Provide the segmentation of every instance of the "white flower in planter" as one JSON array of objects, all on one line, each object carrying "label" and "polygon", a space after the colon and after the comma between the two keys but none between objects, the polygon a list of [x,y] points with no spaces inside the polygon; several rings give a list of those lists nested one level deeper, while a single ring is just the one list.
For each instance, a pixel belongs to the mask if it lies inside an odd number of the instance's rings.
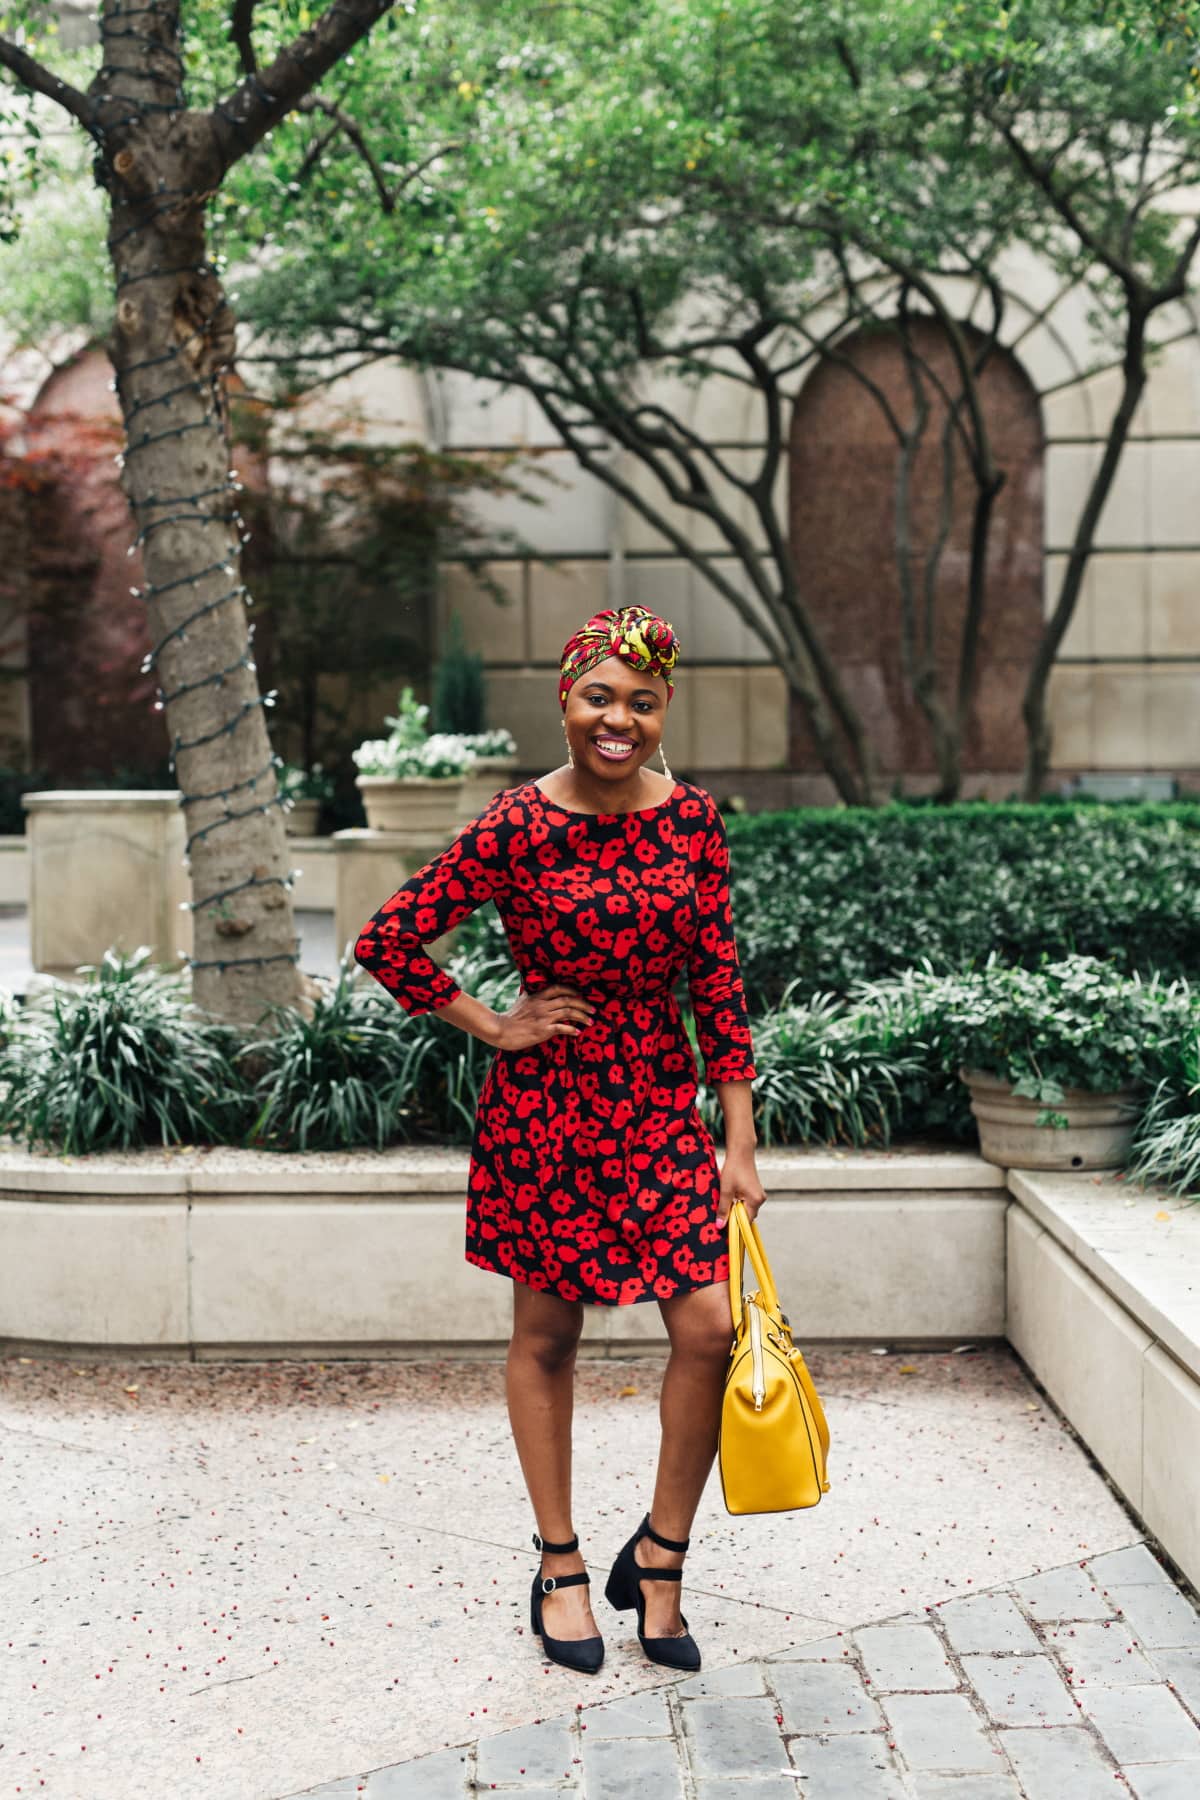
[{"label": "white flower in planter", "polygon": [[452,779],[464,777],[480,760],[516,755],[516,741],[508,728],[497,728],[478,733],[426,733],[429,706],[417,702],[410,686],[401,693],[397,715],[387,717],[386,722],[392,729],[389,738],[364,741],[351,754],[360,775],[397,780],[414,777]]},{"label": "white flower in planter", "polygon": [[472,763],[487,760],[515,758],[517,751],[516,739],[508,728],[500,727],[477,733],[461,734],[461,741],[467,749]]}]

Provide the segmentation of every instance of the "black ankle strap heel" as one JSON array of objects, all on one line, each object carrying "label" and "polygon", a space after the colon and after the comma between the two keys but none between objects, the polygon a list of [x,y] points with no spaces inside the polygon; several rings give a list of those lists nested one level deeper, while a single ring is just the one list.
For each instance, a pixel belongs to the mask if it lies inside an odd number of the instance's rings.
[{"label": "black ankle strap heel", "polygon": [[645,1601],[639,1583],[644,1580],[682,1582],[682,1570],[649,1567],[638,1562],[634,1551],[641,1538],[648,1537],[662,1548],[677,1552],[686,1552],[691,1538],[680,1541],[666,1538],[653,1529],[648,1512],[639,1527],[619,1552],[606,1583],[606,1598],[619,1610],[636,1610],[638,1637],[645,1655],[652,1661],[677,1670],[698,1670],[701,1665],[700,1651],[688,1629],[686,1616],[680,1615],[684,1630],[681,1636],[647,1638],[644,1633]]},{"label": "black ankle strap heel", "polygon": [[542,1539],[535,1530],[532,1535],[532,1541],[535,1548],[540,1551],[547,1551],[553,1554],[566,1554],[578,1550],[579,1542],[577,1534],[573,1535],[571,1539],[563,1543],[556,1543]]},{"label": "black ankle strap heel", "polygon": [[680,1541],[668,1539],[657,1532],[650,1523],[650,1515],[646,1514],[638,1535],[645,1535],[661,1547],[676,1552],[686,1552],[690,1544],[690,1537]]},{"label": "black ankle strap heel", "polygon": [[[542,1599],[544,1595],[565,1587],[590,1584],[590,1577],[584,1570],[558,1576],[546,1576],[540,1572],[533,1577],[530,1613],[531,1629],[542,1638],[544,1651],[550,1659],[578,1672],[594,1673],[601,1667],[604,1653],[603,1638],[597,1635],[584,1639],[558,1639],[544,1632],[542,1621]],[[568,1541],[559,1543],[545,1540],[535,1530],[531,1536],[535,1549],[553,1554],[567,1554],[579,1549],[577,1533]]]}]

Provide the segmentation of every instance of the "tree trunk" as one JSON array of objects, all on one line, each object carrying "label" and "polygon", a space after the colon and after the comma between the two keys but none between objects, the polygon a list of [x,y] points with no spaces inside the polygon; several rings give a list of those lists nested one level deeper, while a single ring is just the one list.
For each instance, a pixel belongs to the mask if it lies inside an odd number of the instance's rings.
[{"label": "tree trunk", "polygon": [[1037,648],[1021,707],[1029,739],[1021,798],[1030,803],[1040,798],[1052,752],[1051,729],[1046,714],[1046,696],[1050,672],[1077,604],[1102,511],[1112,489],[1134,415],[1146,384],[1146,333],[1149,310],[1131,305],[1127,321],[1123,365],[1123,389],[1104,450],[1079,518],[1060,593]]},{"label": "tree trunk", "polygon": [[[224,173],[211,117],[168,107],[178,68],[177,8],[161,7],[140,18],[138,35],[120,31],[123,14],[104,11],[102,29],[106,65],[122,65],[121,81],[134,103],[124,124],[107,135],[121,146],[98,161],[98,176],[112,197],[109,242],[118,300],[111,353],[126,434],[122,481],[136,524],[153,649],[151,653],[185,811],[192,885],[194,1000],[209,1015],[252,1025],[271,1003],[294,1005],[302,990],[291,901],[288,848],[267,725],[250,643],[224,385],[234,350],[235,321],[207,255],[206,202]],[[96,99],[107,89],[103,72],[92,86]]]},{"label": "tree trunk", "polygon": [[960,731],[949,715],[938,688],[934,607],[936,575],[952,523],[954,472],[952,445],[953,416],[948,409],[942,433],[942,486],[939,528],[933,545],[922,552],[924,612],[920,633],[917,616],[912,511],[913,477],[932,411],[908,331],[909,314],[902,314],[900,338],[913,402],[913,421],[900,432],[895,487],[894,516],[895,555],[900,603],[900,642],[902,666],[917,704],[925,716],[939,781],[935,797],[941,803],[957,798],[961,777]]}]

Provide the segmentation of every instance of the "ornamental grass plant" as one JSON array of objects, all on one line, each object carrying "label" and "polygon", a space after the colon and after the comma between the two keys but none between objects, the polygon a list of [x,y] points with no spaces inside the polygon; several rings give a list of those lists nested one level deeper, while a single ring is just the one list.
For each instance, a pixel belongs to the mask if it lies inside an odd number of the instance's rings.
[{"label": "ornamental grass plant", "polygon": [[[469,1142],[479,1090],[491,1056],[490,1046],[429,1013],[406,1017],[389,994],[362,981],[350,952],[345,953],[334,982],[325,984],[309,1015],[285,1007],[271,1009],[276,1029],[246,1046],[246,1055],[261,1058],[264,1067],[254,1086],[256,1113],[245,1141],[253,1147],[281,1151],[379,1149],[392,1142]],[[452,954],[445,967],[464,988],[498,1010],[506,1009],[517,989],[517,973],[488,952]]]},{"label": "ornamental grass plant", "polygon": [[1200,1026],[1192,1033],[1181,1038],[1176,1046],[1176,1066],[1160,1077],[1137,1123],[1126,1168],[1127,1178],[1142,1185],[1160,1187],[1177,1196],[1200,1198]]},{"label": "ornamental grass plant", "polygon": [[237,1036],[231,1028],[210,1022],[190,1004],[185,977],[151,965],[147,946],[126,954],[110,949],[99,964],[82,967],[82,983],[55,982],[18,1008],[6,997],[0,1024],[0,1130],[34,1148],[43,1143],[68,1154],[139,1146],[236,1141],[248,1118],[248,1094],[236,1068]]},{"label": "ornamental grass plant", "polygon": [[[280,1152],[378,1150],[394,1143],[469,1144],[492,1048],[430,1012],[411,1016],[358,971],[347,948],[334,980],[317,980],[318,995],[306,1009],[273,1009],[272,1029],[250,1034],[207,1019],[189,1004],[185,976],[152,966],[145,948],[128,957],[112,950],[77,983],[53,982],[21,1008],[0,994],[0,1132],[70,1154],[162,1144],[231,1144]],[[1041,1122],[1053,1125],[1064,1088],[1143,1087],[1146,1097],[1133,1142],[1130,1176],[1184,1193],[1200,1193],[1200,995],[1184,980],[1129,974],[1093,956],[1044,957],[1036,969],[1006,965],[994,954],[979,969],[946,974],[924,964],[879,981],[856,981],[847,995],[808,994],[793,980],[776,1008],[750,1015],[757,1071],[752,1086],[756,1127],[762,1144],[888,1145],[903,1137],[971,1144],[977,1136],[962,1066],[996,1074],[1042,1104]],[[483,934],[468,943],[461,934],[444,967],[463,988],[500,1012],[512,1003],[519,981],[507,952]],[[723,1128],[715,1089],[706,1086],[685,991],[684,1021],[698,1061],[700,1114],[717,1139]]]},{"label": "ornamental grass plant", "polygon": [[[777,1010],[757,1017],[752,1026],[757,1074],[753,1088],[756,1127],[761,1144],[815,1143],[855,1145],[888,1144],[913,1095],[930,1086],[925,1049],[882,1008],[847,1006],[838,996],[826,994],[795,1000],[789,987]],[[704,1092],[699,1110],[715,1137],[721,1133],[722,1120],[715,1092]]]}]

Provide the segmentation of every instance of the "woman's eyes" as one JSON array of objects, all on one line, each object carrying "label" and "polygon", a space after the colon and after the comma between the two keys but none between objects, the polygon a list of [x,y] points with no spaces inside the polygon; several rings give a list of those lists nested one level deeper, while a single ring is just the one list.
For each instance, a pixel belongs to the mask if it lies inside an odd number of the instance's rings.
[{"label": "woman's eyes", "polygon": [[[648,710],[654,710],[654,703],[646,700],[635,702],[635,709]],[[599,694],[592,694],[586,697],[591,701],[606,704],[606,697]]]}]

